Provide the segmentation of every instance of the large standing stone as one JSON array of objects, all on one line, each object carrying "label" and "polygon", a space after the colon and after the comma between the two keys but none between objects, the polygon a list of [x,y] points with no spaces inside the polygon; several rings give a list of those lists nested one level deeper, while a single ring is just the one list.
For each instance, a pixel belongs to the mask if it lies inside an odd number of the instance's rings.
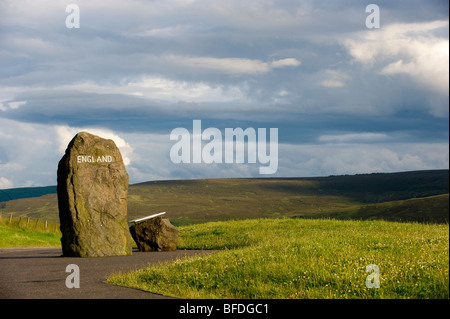
[{"label": "large standing stone", "polygon": [[131,242],[132,242],[127,223],[127,211],[128,177],[120,152],[114,142],[82,131],[76,135],[69,144],[64,155],[58,164],[57,186],[62,248],[64,256],[94,257],[105,256],[130,255],[132,251]]},{"label": "large standing stone", "polygon": [[140,251],[175,251],[178,243],[178,229],[170,223],[169,219],[160,217],[156,217],[135,224],[130,227],[130,231]]}]

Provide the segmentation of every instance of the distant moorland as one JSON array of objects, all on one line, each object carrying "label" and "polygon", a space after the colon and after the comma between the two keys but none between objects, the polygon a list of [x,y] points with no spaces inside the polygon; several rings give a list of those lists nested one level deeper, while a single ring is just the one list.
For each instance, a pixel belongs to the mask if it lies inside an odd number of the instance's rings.
[{"label": "distant moorland", "polygon": [[[128,216],[130,220],[163,211],[167,212],[166,216],[177,226],[213,221],[256,218],[276,218],[281,217],[359,219],[379,219],[397,221],[412,221],[446,223],[449,218],[448,200],[449,186],[449,170],[410,171],[409,172],[366,174],[307,178],[251,178],[154,181],[130,185],[128,200]],[[14,217],[24,216],[43,220],[58,221],[56,186],[30,188],[0,190],[0,211],[5,216],[13,213]]]},{"label": "distant moorland", "polygon": [[[448,299],[448,270],[449,170],[435,170],[385,174],[371,174],[309,178],[258,178],[157,181],[130,185],[128,200],[128,219],[132,219],[164,211],[172,223],[179,227],[180,235],[177,249],[213,249],[214,253],[185,258],[127,273],[112,274],[106,282],[184,298],[265,298],[314,298],[358,299],[379,298]],[[0,202],[0,247],[15,246],[59,246],[57,194],[49,187],[45,189],[25,189],[1,190],[6,197],[16,199]],[[369,265],[378,267],[380,289],[371,289],[367,282]]]}]

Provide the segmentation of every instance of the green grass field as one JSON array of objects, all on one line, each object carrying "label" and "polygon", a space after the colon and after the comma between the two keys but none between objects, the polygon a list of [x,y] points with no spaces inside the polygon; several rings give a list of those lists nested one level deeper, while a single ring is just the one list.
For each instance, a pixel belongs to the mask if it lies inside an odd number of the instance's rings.
[{"label": "green grass field", "polygon": [[[194,249],[215,250],[210,254],[176,261],[126,274],[116,274],[107,279],[110,283],[129,286],[173,296],[188,298],[390,298],[449,298],[449,225],[448,170],[308,178],[266,179],[225,179],[147,182],[130,186],[128,197],[128,220],[164,211],[171,222],[180,229],[179,249]],[[58,219],[57,198],[55,193],[33,198],[21,198],[23,190],[15,189],[13,193],[3,192],[7,198],[19,198],[0,203],[0,247],[17,246],[59,246],[61,236],[57,224]],[[380,272],[380,288],[367,289],[365,281],[368,275],[365,268],[371,264],[378,265]],[[42,220],[52,221],[45,230]],[[33,219],[27,227],[24,221],[29,218]],[[11,224],[8,217],[12,213],[14,217]]]},{"label": "green grass field", "polygon": [[61,244],[60,240],[61,236],[58,224],[52,223],[47,223],[47,229],[44,223],[45,222],[33,220],[27,225],[26,219],[22,220],[13,218],[10,224],[9,219],[0,219],[0,247],[14,247],[37,246],[60,246]]},{"label": "green grass field", "polygon": [[[214,250],[211,254],[183,259],[125,274],[115,274],[109,278],[108,282],[184,298],[340,298],[424,298],[429,299],[449,297],[448,265],[449,261],[449,224],[428,224],[379,221],[362,221],[323,219],[284,219],[259,219],[213,222],[180,227],[180,237],[178,249],[195,249]],[[19,246],[59,246],[61,234],[56,224],[48,224],[46,230],[42,222],[31,221],[27,227],[24,220],[13,219],[11,225],[7,219],[0,221],[0,247]],[[369,274],[365,270],[369,264],[376,264],[380,270],[380,288],[366,288],[365,280]]]},{"label": "green grass field", "polygon": [[[449,298],[449,279],[448,275],[449,255],[449,224],[434,225],[377,221],[345,221],[318,219],[311,220],[297,219],[254,219],[241,221],[214,222],[181,227],[179,249],[213,249],[218,251],[207,255],[178,260],[124,274],[115,274],[108,279],[109,283],[123,285],[183,298],[321,298]],[[367,288],[365,281],[369,274],[365,270],[369,264],[378,265],[380,272],[380,288]]]}]

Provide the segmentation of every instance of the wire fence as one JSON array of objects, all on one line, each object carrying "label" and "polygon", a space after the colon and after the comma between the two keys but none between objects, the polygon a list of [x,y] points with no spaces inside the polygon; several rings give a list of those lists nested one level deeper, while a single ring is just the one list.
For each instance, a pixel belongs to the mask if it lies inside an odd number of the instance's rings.
[{"label": "wire fence", "polygon": [[9,213],[9,216],[2,216],[2,212],[0,212],[0,223],[3,223],[5,225],[14,226],[25,229],[29,229],[39,231],[55,233],[60,233],[59,227],[59,223],[52,221],[37,219],[32,218],[28,216],[13,217],[13,213]]}]

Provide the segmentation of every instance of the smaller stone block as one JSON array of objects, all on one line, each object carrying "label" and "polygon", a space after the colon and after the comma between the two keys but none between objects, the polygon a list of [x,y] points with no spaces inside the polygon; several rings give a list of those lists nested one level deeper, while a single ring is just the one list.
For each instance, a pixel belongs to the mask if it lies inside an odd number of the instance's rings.
[{"label": "smaller stone block", "polygon": [[170,223],[169,219],[160,217],[156,217],[135,224],[130,227],[130,232],[140,251],[148,252],[149,251],[175,251],[178,243],[178,228],[174,226]]}]

